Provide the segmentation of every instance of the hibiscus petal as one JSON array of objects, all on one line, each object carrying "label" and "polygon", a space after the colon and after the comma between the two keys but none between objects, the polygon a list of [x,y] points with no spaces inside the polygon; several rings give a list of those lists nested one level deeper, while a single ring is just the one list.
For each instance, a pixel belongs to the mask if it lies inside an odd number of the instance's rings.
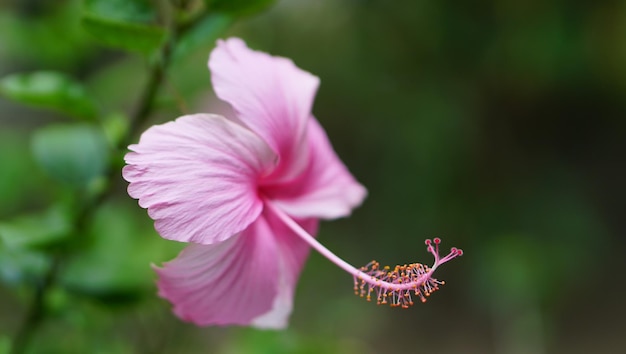
[{"label": "hibiscus petal", "polygon": [[311,111],[314,98],[319,82],[317,77],[296,67],[291,60],[280,57],[274,57],[262,52],[250,50],[243,41],[237,38],[232,38],[225,41],[218,41],[217,47],[212,51],[208,64],[211,72],[213,86],[217,96],[232,105],[239,120],[264,139],[280,157],[280,164],[274,174],[284,181],[292,178],[304,169],[308,161],[301,156],[305,156],[306,148],[303,138]]},{"label": "hibiscus petal", "polygon": [[366,189],[356,181],[335,153],[324,130],[315,118],[311,118],[307,128],[309,153],[309,162],[306,169],[301,176],[287,184],[281,184],[262,186],[264,193],[279,207],[288,214],[295,217],[304,218],[314,217],[318,218],[331,219],[349,215],[352,209],[361,204],[367,194]]},{"label": "hibiscus petal", "polygon": [[[300,274],[309,253],[310,246],[306,243],[267,209],[264,214],[273,231],[276,236],[278,246],[280,251],[279,258],[280,275],[277,294],[273,302],[272,309],[266,313],[254,319],[252,325],[261,328],[285,328],[288,323],[288,319],[293,307],[293,303],[295,288]],[[319,220],[310,218],[308,219],[294,219],[300,226],[311,235],[315,236],[318,230]]]},{"label": "hibiscus petal", "polygon": [[262,203],[257,194],[257,178],[271,170],[275,164],[276,156],[259,137],[245,128],[222,117],[214,115],[199,114],[182,117],[173,122],[151,127],[142,135],[139,144],[129,146],[130,151],[125,157],[127,165],[123,170],[123,177],[130,182],[128,193],[139,201],[140,206],[148,209],[149,216],[155,220],[155,228],[163,238],[180,241],[208,244],[222,241],[242,231],[258,217],[262,210]]},{"label": "hibiscus petal", "polygon": [[[184,320],[200,325],[251,325],[263,328],[285,328],[291,310],[294,290],[297,278],[308,253],[308,246],[288,229],[274,216],[265,212],[243,232],[217,244],[209,245],[192,244],[183,250],[177,258],[165,264],[163,268],[157,268],[159,295],[173,303],[175,314]],[[313,231],[318,223],[313,220],[303,221],[303,226]]]}]

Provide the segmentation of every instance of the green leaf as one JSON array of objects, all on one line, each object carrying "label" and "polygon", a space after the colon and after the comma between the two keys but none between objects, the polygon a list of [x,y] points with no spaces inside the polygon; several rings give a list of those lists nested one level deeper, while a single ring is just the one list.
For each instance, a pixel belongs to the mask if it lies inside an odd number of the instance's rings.
[{"label": "green leaf", "polygon": [[155,1],[147,0],[84,0],[84,6],[85,12],[100,16],[101,17],[124,22],[150,23],[154,23],[156,16],[156,8],[151,4]]},{"label": "green leaf", "polygon": [[50,264],[50,258],[41,252],[33,251],[22,249],[9,249],[0,242],[0,279],[7,284],[17,284],[25,281],[30,282],[36,281],[41,278],[44,273],[48,268]]},{"label": "green leaf", "polygon": [[[5,6],[6,2],[2,2],[0,13],[0,42],[2,46],[3,58],[10,58],[11,62],[32,67],[42,67],[69,70],[75,70],[76,67],[92,60],[94,56],[94,49],[84,31],[79,31],[79,24],[80,12],[83,5],[80,0],[68,0],[70,1],[21,2],[19,3],[27,6]],[[14,5],[18,5],[15,1]]]},{"label": "green leaf", "polygon": [[25,74],[16,74],[10,75],[0,80],[0,94],[8,98],[21,103],[53,110],[79,118],[92,119],[97,116],[97,111],[95,102],[89,97],[82,85],[69,77],[57,72],[52,72],[43,71]]},{"label": "green leaf", "polygon": [[96,178],[104,174],[107,169],[110,151],[104,134],[94,126],[88,125],[63,125],[59,124],[45,127],[37,131],[33,136],[32,147],[35,158],[38,163],[49,176],[59,181],[78,187],[84,187]]},{"label": "green leaf", "polygon": [[12,220],[0,222],[0,239],[6,248],[13,249],[44,247],[60,241],[68,237],[72,229],[71,222],[67,213],[60,207],[53,207],[43,212],[18,217]]},{"label": "green leaf", "polygon": [[41,248],[55,244],[67,238],[71,230],[71,225],[67,214],[59,207],[53,207],[41,213],[22,216],[9,221],[0,222],[0,280],[9,285],[14,285],[26,282],[32,284],[39,281],[50,265],[50,257]]},{"label": "green leaf", "polygon": [[13,215],[27,207],[33,203],[45,203],[49,198],[50,194],[54,194],[55,190],[45,186],[46,178],[40,171],[37,171],[37,166],[33,158],[29,148],[29,136],[24,132],[13,129],[5,128],[0,131],[0,163],[1,167],[0,178],[0,215]]},{"label": "green leaf", "polygon": [[273,4],[275,0],[205,0],[205,4],[210,12],[224,12],[239,16],[250,15],[261,11]]},{"label": "green leaf", "polygon": [[182,244],[161,239],[154,231],[152,221],[145,217],[144,211],[136,207],[135,203],[129,200],[125,203],[113,202],[106,204],[98,210],[86,235],[93,243],[69,262],[61,280],[65,287],[75,293],[86,295],[109,303],[133,300],[147,293],[155,292],[154,281],[155,275],[149,264],[171,259],[180,249]]},{"label": "green leaf", "polygon": [[193,28],[189,31],[178,41],[173,54],[173,61],[181,59],[199,49],[206,48],[206,52],[208,53],[210,48],[214,47],[215,42],[230,25],[233,21],[233,17],[227,14],[213,13],[206,16]]},{"label": "green leaf", "polygon": [[112,47],[145,54],[148,55],[152,53],[161,46],[166,37],[166,33],[163,28],[156,26],[117,21],[91,15],[84,15],[82,21],[83,28],[103,44]]},{"label": "green leaf", "polygon": [[104,118],[102,123],[103,129],[108,141],[111,146],[118,146],[122,143],[128,132],[130,119],[126,115],[122,113],[117,112],[108,115]]},{"label": "green leaf", "polygon": [[150,0],[86,0],[82,21],[83,28],[102,43],[108,46],[149,55],[161,46],[166,37],[166,30],[156,25],[156,11]]}]

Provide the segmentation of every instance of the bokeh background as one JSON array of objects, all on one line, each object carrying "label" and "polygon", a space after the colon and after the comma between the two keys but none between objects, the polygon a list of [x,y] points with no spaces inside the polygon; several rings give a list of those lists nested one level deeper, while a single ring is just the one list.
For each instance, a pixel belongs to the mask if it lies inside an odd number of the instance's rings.
[{"label": "bokeh background", "polygon": [[[239,19],[220,36],[241,36],[253,48],[292,58],[296,64],[322,78],[314,112],[327,131],[339,155],[370,192],[366,201],[350,218],[321,224],[319,240],[357,267],[375,258],[383,263],[430,262],[423,240],[439,235],[444,245],[464,248],[465,255],[437,271],[447,284],[426,302],[404,311],[375,305],[352,295],[352,278],[313,252],[301,276],[289,329],[277,332],[238,328],[200,328],[181,322],[170,313],[169,304],[157,298],[150,263],[159,264],[172,258],[182,246],[159,238],[144,210],[125,194],[126,183],[116,176],[113,194],[100,209],[84,237],[88,244],[63,263],[62,275],[46,298],[47,316],[32,343],[31,353],[507,353],[621,353],[626,346],[625,262],[624,252],[626,181],[626,1],[506,0],[474,1],[394,0],[279,0],[265,11]],[[59,70],[82,82],[104,112],[122,117],[134,108],[147,76],[147,58],[103,46],[80,27],[81,1],[4,0],[0,2],[0,75],[41,70]],[[0,231],[10,232],[16,223],[35,230],[60,228],[53,206],[73,192],[48,177],[32,156],[32,138],[38,128],[68,120],[62,115],[0,99]],[[45,249],[21,249],[5,239],[0,252],[0,352],[8,349],[11,337],[23,320],[38,277],[48,261]],[[212,92],[206,61],[213,44],[207,43],[173,64],[158,98],[158,109],[149,124],[166,121],[188,112],[226,112]]]}]

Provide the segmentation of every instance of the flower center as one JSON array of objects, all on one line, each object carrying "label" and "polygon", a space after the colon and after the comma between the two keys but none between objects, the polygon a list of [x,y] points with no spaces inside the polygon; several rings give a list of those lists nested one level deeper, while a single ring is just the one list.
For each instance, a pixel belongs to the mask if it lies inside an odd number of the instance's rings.
[{"label": "flower center", "polygon": [[427,297],[445,283],[434,278],[431,276],[439,266],[463,254],[462,249],[451,248],[450,253],[441,259],[439,255],[440,238],[426,240],[427,249],[434,257],[434,264],[430,267],[419,263],[415,263],[395,266],[393,270],[387,266],[381,268],[378,262],[373,261],[358,269],[354,267],[333,253],[315,239],[279,208],[272,204],[271,200],[266,200],[265,205],[271,209],[279,218],[283,222],[303,240],[336,265],[354,277],[354,290],[356,294],[370,301],[373,293],[376,297],[377,304],[389,304],[393,307],[407,308],[415,303],[411,299],[415,296],[425,303]]}]

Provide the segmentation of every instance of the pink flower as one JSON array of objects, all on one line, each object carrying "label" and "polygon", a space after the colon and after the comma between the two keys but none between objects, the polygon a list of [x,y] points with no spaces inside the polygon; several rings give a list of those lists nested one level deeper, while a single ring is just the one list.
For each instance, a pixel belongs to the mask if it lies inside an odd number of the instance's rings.
[{"label": "pink flower", "polygon": [[315,240],[319,219],[331,219],[347,216],[366,197],[366,190],[353,177],[335,154],[324,131],[310,111],[319,82],[318,78],[298,68],[289,60],[248,49],[242,40],[234,38],[219,42],[208,61],[216,96],[232,105],[236,118],[207,114],[197,114],[180,117],[175,121],[152,127],[142,134],[139,144],[130,146],[122,176],[130,183],[128,191],[155,221],[155,228],[163,238],[191,243],[173,260],[157,268],[159,295],[169,300],[180,318],[201,325],[250,325],[263,328],[284,328],[291,312],[296,283],[310,248],[314,248],[354,276],[356,292],[369,297],[373,291],[379,300],[401,306],[408,305],[411,293],[422,298],[436,289],[440,282],[430,276],[436,267],[462,253],[455,249],[446,257],[439,259],[438,251],[429,244],[428,248],[436,257],[434,266],[410,265],[401,270],[381,272],[375,262],[359,271],[336,256]]}]

